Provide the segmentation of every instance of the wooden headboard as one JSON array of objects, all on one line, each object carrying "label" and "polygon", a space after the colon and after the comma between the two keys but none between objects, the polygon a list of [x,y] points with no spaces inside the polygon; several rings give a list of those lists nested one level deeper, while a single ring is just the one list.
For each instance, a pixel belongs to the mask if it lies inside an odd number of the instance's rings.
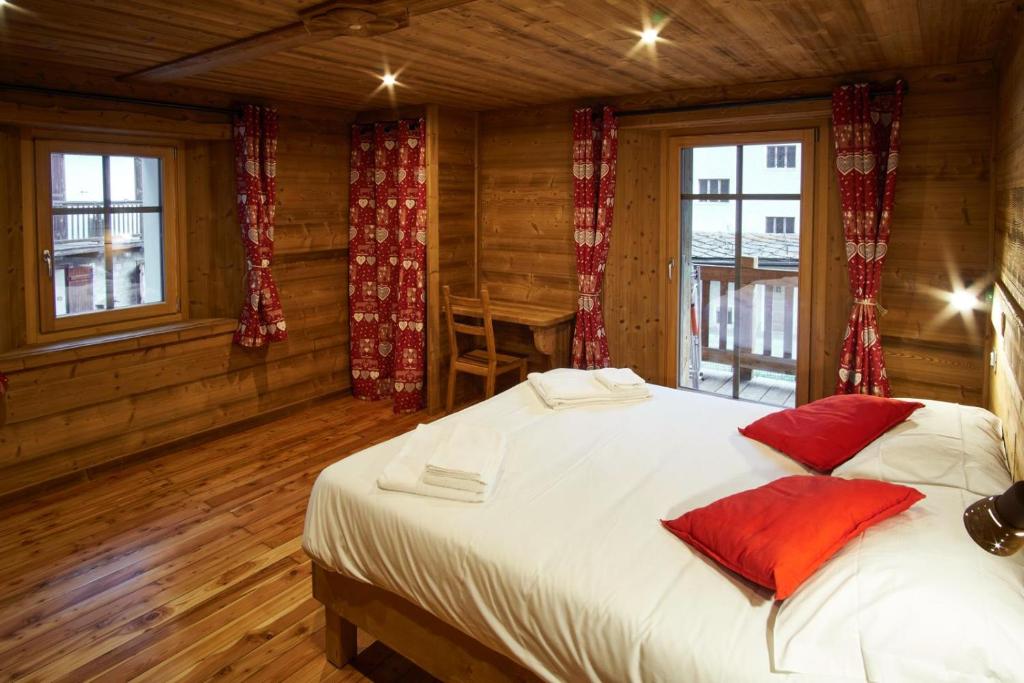
[{"label": "wooden headboard", "polygon": [[996,283],[992,308],[992,323],[994,328],[993,343],[995,363],[991,370],[990,385],[990,407],[1003,421],[1005,445],[1015,480],[1024,479],[1024,328],[1024,313],[1003,285]]}]

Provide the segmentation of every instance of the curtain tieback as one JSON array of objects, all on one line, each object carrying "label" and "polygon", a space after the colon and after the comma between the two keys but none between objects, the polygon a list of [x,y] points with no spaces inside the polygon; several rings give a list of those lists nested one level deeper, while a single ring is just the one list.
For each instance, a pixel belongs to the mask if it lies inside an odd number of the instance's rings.
[{"label": "curtain tieback", "polygon": [[247,268],[245,272],[241,275],[241,280],[244,284],[248,281],[249,276],[252,271],[265,270],[269,270],[271,266],[267,265],[257,265],[252,263],[247,260],[246,263]]},{"label": "curtain tieback", "polygon": [[854,305],[871,306],[875,307],[880,315],[883,316],[887,314],[887,309],[883,306],[874,298],[854,299]]},{"label": "curtain tieback", "polygon": [[578,294],[580,297],[591,298],[598,298],[600,294],[596,293],[589,293],[578,290]]}]

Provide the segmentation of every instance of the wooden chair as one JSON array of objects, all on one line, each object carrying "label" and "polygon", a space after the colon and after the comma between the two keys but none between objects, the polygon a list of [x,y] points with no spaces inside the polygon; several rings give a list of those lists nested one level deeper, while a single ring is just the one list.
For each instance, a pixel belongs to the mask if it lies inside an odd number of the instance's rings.
[{"label": "wooden chair", "polygon": [[[497,376],[518,369],[521,382],[527,379],[527,358],[496,352],[488,291],[486,287],[481,288],[479,299],[452,295],[449,286],[445,285],[443,290],[448,329],[450,356],[446,411],[450,413],[454,407],[456,378],[459,372],[485,377],[485,395],[487,399],[494,395]],[[477,348],[465,353],[459,353],[458,334],[485,338],[485,348]],[[456,317],[477,319],[483,324],[474,324],[458,321]]]}]

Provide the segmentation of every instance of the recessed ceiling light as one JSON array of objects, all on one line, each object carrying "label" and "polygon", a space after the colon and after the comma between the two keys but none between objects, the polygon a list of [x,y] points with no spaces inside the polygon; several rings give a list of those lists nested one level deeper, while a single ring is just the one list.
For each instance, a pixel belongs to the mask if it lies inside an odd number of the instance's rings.
[{"label": "recessed ceiling light", "polygon": [[648,45],[653,45],[659,40],[659,31],[655,28],[646,28],[640,33],[641,43]]},{"label": "recessed ceiling light", "polygon": [[970,291],[965,289],[960,289],[952,293],[950,298],[950,302],[957,310],[965,312],[973,310],[978,302],[977,296]]},{"label": "recessed ceiling light", "polygon": [[381,77],[383,85],[387,87],[392,87],[396,85],[397,79],[395,75],[390,73],[386,73]]}]

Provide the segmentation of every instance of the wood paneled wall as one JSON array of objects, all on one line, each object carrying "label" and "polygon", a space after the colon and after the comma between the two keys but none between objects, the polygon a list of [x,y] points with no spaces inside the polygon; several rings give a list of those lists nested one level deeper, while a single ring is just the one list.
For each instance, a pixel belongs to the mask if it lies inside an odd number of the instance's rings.
[{"label": "wood paneled wall", "polygon": [[477,284],[477,113],[446,107],[429,106],[426,111],[428,130],[428,179],[430,183],[429,211],[431,228],[428,237],[428,267],[430,274],[428,293],[428,353],[427,408],[432,413],[441,411],[447,387],[450,349],[447,330],[441,308],[443,295],[441,288],[447,284],[456,295],[475,296]]},{"label": "wood paneled wall", "polygon": [[[730,101],[767,100],[828,92],[836,84],[859,78],[885,83],[903,74],[912,86],[906,101],[896,207],[881,299],[891,312],[881,320],[890,374],[896,393],[979,404],[983,393],[984,316],[980,313],[967,319],[952,313],[946,296],[960,280],[977,281],[989,276],[990,164],[995,77],[991,63],[974,63],[835,78],[822,78],[631,97],[613,103],[628,109],[662,108]],[[505,296],[530,300],[573,301],[575,293],[571,184],[571,104],[485,113],[481,114],[480,149],[480,281]],[[649,377],[663,377],[652,347],[662,343],[663,322],[657,318],[656,294],[662,275],[655,245],[659,216],[660,148],[649,132],[624,130],[620,143],[620,174],[605,303],[612,353],[616,364],[631,365]],[[816,301],[823,348],[829,350],[810,372],[820,378],[811,398],[830,393],[837,352],[849,309],[843,241],[839,229],[838,199],[833,185],[828,191],[831,219],[827,252],[822,261],[825,300]],[[723,110],[686,113],[690,124],[704,116],[721,118]],[[730,110],[738,123],[748,121],[751,109],[737,108]],[[784,112],[791,105],[781,104],[763,111]]]},{"label": "wood paneled wall", "polygon": [[1006,448],[1015,463],[1015,479],[1024,479],[1024,18],[1018,17],[1015,29],[1000,61],[994,172],[995,221],[994,230],[995,273],[997,284],[992,320],[994,330],[993,341],[996,363],[990,374],[989,407],[1003,419]]},{"label": "wood paneled wall", "polygon": [[[231,338],[242,297],[244,263],[235,213],[233,154],[227,117],[208,125],[219,132],[213,139],[195,132],[193,123],[181,129],[189,140],[186,151],[190,323],[147,336],[124,334],[104,345],[64,344],[61,350],[19,347],[20,295],[21,234],[34,228],[22,225],[20,194],[21,180],[17,158],[16,129],[0,129],[0,169],[3,197],[0,278],[6,278],[0,303],[2,325],[0,366],[11,378],[7,423],[0,428],[0,495],[87,470],[99,464],[348,388],[347,265],[348,113],[317,110],[311,114],[283,113],[280,132],[275,271],[288,324],[289,340],[257,352],[233,347]],[[156,109],[146,115],[157,117],[164,134],[173,136],[183,115],[175,109]],[[119,109],[115,103],[93,104],[111,120]],[[82,106],[77,98],[69,106]]]}]

